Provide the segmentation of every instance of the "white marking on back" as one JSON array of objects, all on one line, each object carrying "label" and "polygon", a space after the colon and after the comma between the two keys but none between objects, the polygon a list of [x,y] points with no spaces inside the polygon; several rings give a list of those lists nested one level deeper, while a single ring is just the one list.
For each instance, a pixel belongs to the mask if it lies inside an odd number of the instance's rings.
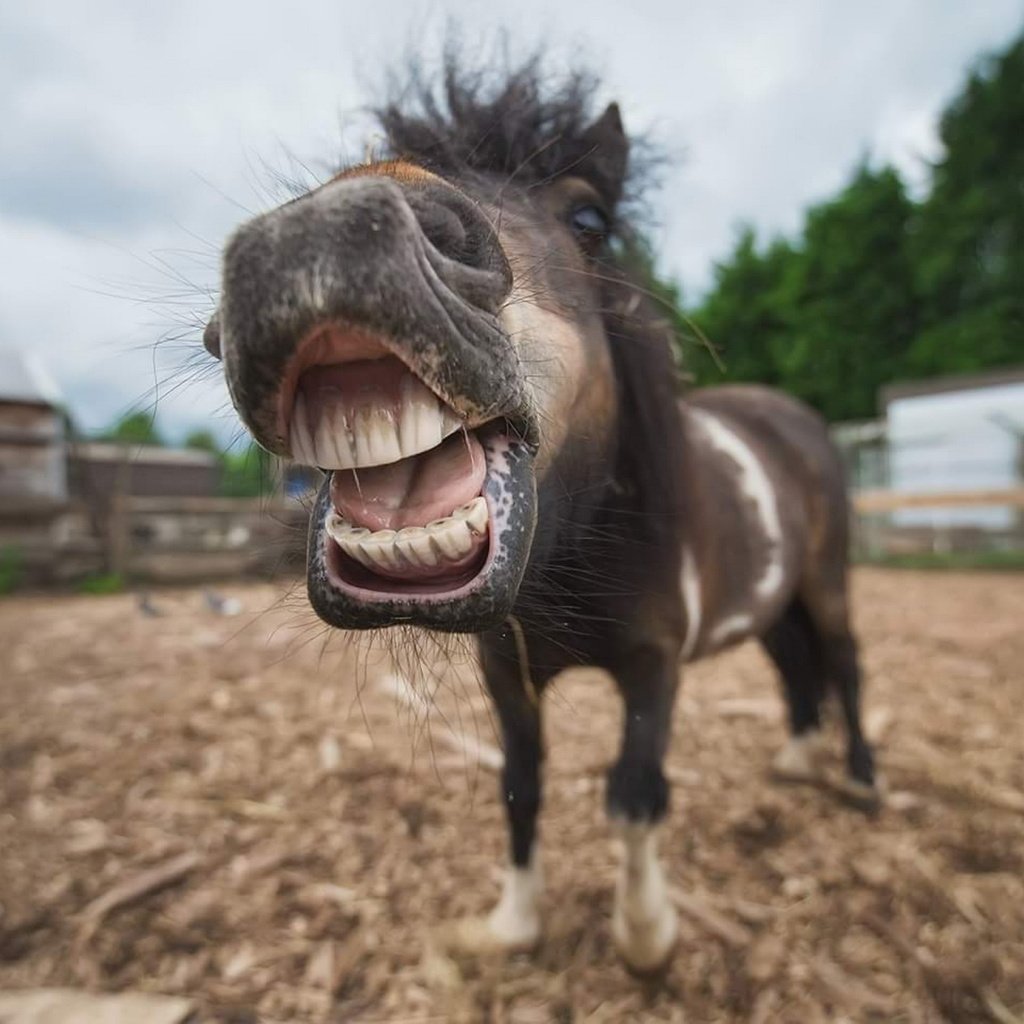
[{"label": "white marking on back", "polygon": [[769,477],[755,451],[734,431],[713,414],[703,409],[691,408],[690,412],[694,420],[703,429],[713,446],[732,460],[740,470],[740,487],[743,494],[753,502],[762,525],[767,543],[769,562],[753,588],[760,598],[769,598],[780,588],[784,579],[782,556],[783,537],[776,494]]},{"label": "white marking on back", "polygon": [[526,948],[536,943],[541,934],[540,899],[543,888],[543,881],[536,846],[531,851],[527,867],[509,866],[506,870],[501,898],[487,919],[488,929],[493,939],[501,946],[507,948]]},{"label": "white marking on back", "polygon": [[612,929],[617,948],[630,965],[637,969],[648,970],[660,966],[671,951],[677,932],[677,917],[671,902],[657,851],[655,827],[649,823],[631,822],[619,825],[623,848],[621,866],[616,888]]},{"label": "white marking on back", "polygon": [[692,549],[685,547],[683,557],[682,580],[682,591],[687,622],[682,654],[684,660],[688,660],[695,652],[699,636],[702,612],[700,579]]}]

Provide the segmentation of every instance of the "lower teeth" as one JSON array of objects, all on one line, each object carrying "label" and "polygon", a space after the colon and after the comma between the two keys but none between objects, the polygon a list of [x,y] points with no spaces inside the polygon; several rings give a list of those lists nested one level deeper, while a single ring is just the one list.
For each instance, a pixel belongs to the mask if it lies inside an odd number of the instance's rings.
[{"label": "lower teeth", "polygon": [[486,500],[481,496],[455,510],[450,516],[433,521],[425,527],[407,527],[397,531],[389,530],[372,531],[352,524],[336,513],[329,514],[325,528],[329,535],[347,555],[371,570],[381,570],[401,573],[410,569],[429,569],[460,561],[472,552],[479,538],[486,536],[488,517]]}]

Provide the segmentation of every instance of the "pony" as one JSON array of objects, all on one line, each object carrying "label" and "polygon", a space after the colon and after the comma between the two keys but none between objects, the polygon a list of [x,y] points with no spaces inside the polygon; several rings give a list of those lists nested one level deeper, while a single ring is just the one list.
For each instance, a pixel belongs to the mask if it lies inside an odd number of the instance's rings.
[{"label": "pony", "polygon": [[254,438],[268,451],[325,473],[310,517],[307,560],[308,599],[324,623],[349,631],[402,625],[477,636],[484,681],[497,713],[505,753],[500,792],[507,814],[511,850],[502,895],[491,913],[462,930],[474,949],[529,949],[542,937],[537,818],[542,796],[542,714],[545,689],[568,665],[598,666],[613,677],[624,706],[620,753],[607,775],[607,809],[624,849],[611,926],[615,945],[631,969],[657,971],[671,956],[678,927],[657,852],[657,828],[670,803],[663,765],[682,665],[753,637],[759,639],[781,675],[792,735],[774,763],[780,776],[810,780],[816,771],[822,697],[834,686],[846,723],[849,790],[868,806],[878,801],[872,758],[859,721],[860,673],[847,592],[848,511],[841,464],[819,415],[790,397],[758,385],[681,389],[668,333],[638,264],[632,213],[640,179],[617,103],[596,114],[597,80],[576,71],[553,83],[534,58],[497,76],[467,72],[449,58],[436,85],[418,76],[404,94],[376,111],[386,146],[380,158],[342,168],[321,185],[240,225],[223,247],[220,301],[204,332],[205,347],[221,361],[233,404]]}]

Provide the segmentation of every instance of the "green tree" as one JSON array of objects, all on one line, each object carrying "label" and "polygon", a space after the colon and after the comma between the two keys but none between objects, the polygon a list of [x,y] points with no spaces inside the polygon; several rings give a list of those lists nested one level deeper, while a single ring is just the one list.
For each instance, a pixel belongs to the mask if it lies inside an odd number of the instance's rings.
[{"label": "green tree", "polygon": [[832,421],[875,416],[878,388],[901,373],[917,329],[918,309],[909,237],[913,206],[896,171],[889,166],[876,170],[864,163],[858,168],[849,184],[838,196],[810,210],[786,299],[785,320],[790,328],[790,336],[777,335],[769,341],[780,385],[811,403]]},{"label": "green tree", "polygon": [[274,457],[255,443],[251,443],[239,452],[225,452],[223,459],[223,474],[220,492],[227,497],[259,497],[272,493],[276,487],[275,477],[276,465]]},{"label": "green tree", "polygon": [[753,228],[744,227],[729,258],[715,267],[713,287],[693,318],[717,353],[717,362],[708,351],[696,351],[690,361],[697,381],[702,384],[730,381],[781,383],[774,353],[781,348],[791,329],[789,296],[795,253],[785,240],[774,240],[764,252],[759,251]]},{"label": "green tree", "polygon": [[1022,36],[1001,55],[984,61],[971,75],[962,93],[944,113],[939,130],[945,153],[934,167],[929,194],[919,207],[910,200],[896,171],[862,162],[839,195],[809,210],[799,237],[760,248],[751,228],[743,231],[728,258],[716,267],[713,286],[693,317],[721,353],[724,375],[697,352],[691,361],[699,383],[727,380],[764,381],[798,394],[833,420],[874,415],[879,387],[890,380],[976,370],[1024,361],[1024,40]]},{"label": "green tree", "polygon": [[164,442],[156,427],[154,414],[139,411],[124,415],[109,428],[98,436],[102,440],[122,443],[139,444],[164,445]]},{"label": "green tree", "polygon": [[210,431],[203,429],[191,431],[185,438],[184,445],[187,448],[208,452],[219,456],[222,455],[221,449],[214,435]]},{"label": "green tree", "polygon": [[963,92],[945,112],[939,127],[944,154],[933,169],[931,190],[917,217],[914,245],[919,290],[922,297],[922,330],[909,357],[908,369],[917,375],[975,370],[1024,360],[1024,35],[999,56],[987,59],[972,73]]}]

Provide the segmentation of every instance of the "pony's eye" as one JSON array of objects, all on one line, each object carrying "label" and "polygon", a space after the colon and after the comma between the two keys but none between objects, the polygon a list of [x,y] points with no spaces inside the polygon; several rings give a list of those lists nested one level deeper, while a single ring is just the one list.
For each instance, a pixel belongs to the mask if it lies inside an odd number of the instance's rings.
[{"label": "pony's eye", "polygon": [[572,211],[570,217],[570,223],[573,230],[583,242],[590,244],[598,243],[606,238],[610,232],[609,218],[598,206],[589,204],[576,207]]}]

